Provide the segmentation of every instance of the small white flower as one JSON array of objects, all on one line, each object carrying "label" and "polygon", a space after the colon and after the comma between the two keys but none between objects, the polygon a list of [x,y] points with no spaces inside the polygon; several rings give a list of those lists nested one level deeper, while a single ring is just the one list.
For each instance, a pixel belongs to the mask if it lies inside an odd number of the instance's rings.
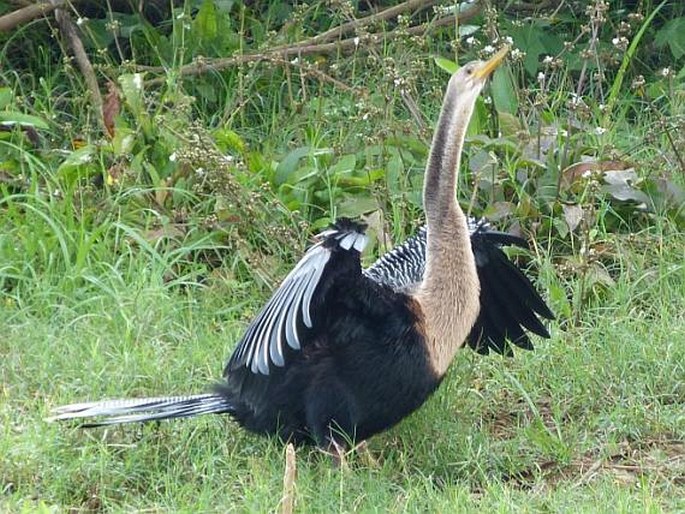
[{"label": "small white flower", "polygon": [[599,127],[599,126],[594,129],[594,133],[599,136],[600,136],[607,132],[607,129],[603,127]]},{"label": "small white flower", "polygon": [[176,152],[173,152],[173,153],[169,155],[169,161],[174,162],[177,160],[177,156]]},{"label": "small white flower", "polygon": [[543,72],[539,72],[537,76],[537,81],[540,83],[544,83],[546,77],[544,73]]},{"label": "small white flower", "polygon": [[666,67],[662,69],[660,73],[663,77],[669,77],[671,73],[671,71],[669,67]]},{"label": "small white flower", "polygon": [[472,36],[471,36],[467,38],[465,42],[468,44],[466,45],[472,46],[476,43],[476,39]]},{"label": "small white flower", "polygon": [[353,39],[353,44],[354,42],[355,47],[358,47],[360,42],[360,38],[358,36]]},{"label": "small white flower", "polygon": [[511,52],[511,56],[512,60],[517,60],[522,58],[525,56],[525,52],[524,52],[517,48],[514,48]]},{"label": "small white flower", "polygon": [[543,59],[543,64],[551,64],[554,60],[554,58],[550,55],[546,55]]},{"label": "small white flower", "polygon": [[618,37],[614,37],[612,40],[612,44],[615,46],[618,46],[620,42],[620,39]]},{"label": "small white flower", "polygon": [[486,45],[483,49],[484,53],[489,54],[494,53],[495,49],[492,45]]},{"label": "small white flower", "polygon": [[508,45],[513,45],[513,38],[510,36],[506,36],[504,39],[505,43]]}]

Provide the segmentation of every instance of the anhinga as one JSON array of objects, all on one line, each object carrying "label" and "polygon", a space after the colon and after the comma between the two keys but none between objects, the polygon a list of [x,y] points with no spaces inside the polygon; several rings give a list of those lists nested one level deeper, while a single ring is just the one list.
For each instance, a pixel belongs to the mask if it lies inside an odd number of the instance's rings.
[{"label": "anhinga", "polygon": [[460,68],[449,81],[427,164],[424,189],[426,228],[363,271],[359,258],[367,240],[362,225],[343,218],[321,233],[246,330],[224,370],[224,380],[208,394],[74,404],[56,409],[52,419],[98,418],[83,425],[94,426],[194,416],[209,413],[227,413],[249,431],[276,435],[295,442],[312,441],[322,449],[338,454],[351,439],[361,441],[396,424],[424,403],[439,385],[458,349],[466,342],[480,352],[512,353],[507,340],[526,349],[533,348],[524,330],[550,337],[538,316],[550,319],[554,316],[523,273],[510,262],[499,246],[524,243],[520,238],[490,230],[487,224],[468,219],[456,201],[457,176],[465,134],[475,103],[488,77],[506,55],[505,48],[486,62],[474,61]]}]

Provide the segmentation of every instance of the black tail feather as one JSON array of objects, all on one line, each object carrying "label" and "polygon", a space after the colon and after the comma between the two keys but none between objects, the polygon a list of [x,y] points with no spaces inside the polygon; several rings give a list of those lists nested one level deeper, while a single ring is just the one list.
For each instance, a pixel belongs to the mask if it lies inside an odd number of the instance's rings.
[{"label": "black tail feather", "polygon": [[62,421],[74,419],[92,419],[96,420],[83,422],[80,426],[87,428],[119,424],[190,417],[213,413],[232,413],[233,408],[226,398],[219,394],[186,395],[185,396],[114,400],[73,404],[53,409],[52,415],[47,421]]}]

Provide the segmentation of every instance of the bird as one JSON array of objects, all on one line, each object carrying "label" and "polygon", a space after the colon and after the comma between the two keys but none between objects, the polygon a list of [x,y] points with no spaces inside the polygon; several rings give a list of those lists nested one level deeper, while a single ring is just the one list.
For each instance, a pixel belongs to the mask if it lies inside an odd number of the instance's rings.
[{"label": "bird", "polygon": [[417,233],[364,270],[360,256],[368,241],[364,224],[342,217],[321,233],[248,326],[224,368],[223,377],[208,393],[199,394],[77,403],[53,409],[50,421],[79,420],[83,428],[188,417],[204,414],[228,414],[243,428],[258,434],[275,435],[287,442],[312,444],[335,457],[340,456],[354,444],[390,428],[420,407],[440,385],[458,351],[466,344],[480,353],[512,354],[511,345],[533,349],[527,331],[547,339],[550,335],[541,318],[551,320],[555,317],[530,280],[504,253],[502,246],[527,246],[522,238],[494,230],[487,222],[466,216],[456,199],[457,179],[466,130],[476,101],[491,74],[504,61],[508,48],[504,48],[485,61],[473,61],[460,68],[450,78],[428,156],[423,193],[426,224]]}]

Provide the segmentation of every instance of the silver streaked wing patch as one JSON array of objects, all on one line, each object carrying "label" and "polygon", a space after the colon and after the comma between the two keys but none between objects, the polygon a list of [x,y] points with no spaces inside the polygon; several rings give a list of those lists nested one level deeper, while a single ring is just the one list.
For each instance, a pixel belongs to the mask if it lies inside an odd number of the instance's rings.
[{"label": "silver streaked wing patch", "polygon": [[[423,279],[423,275],[425,271],[425,260],[427,237],[427,227],[422,226],[415,235],[379,258],[373,265],[362,271],[366,277],[380,284],[385,285],[398,292],[408,292],[414,290]],[[489,229],[489,224],[481,219],[467,217],[467,225],[471,237],[477,230]]]},{"label": "silver streaked wing patch", "polygon": [[298,325],[313,328],[311,305],[325,268],[334,249],[324,243],[330,238],[334,240],[339,248],[348,251],[352,249],[361,252],[366,245],[367,237],[363,234],[352,231],[327,230],[317,236],[318,242],[309,249],[248,327],[236,351],[235,358],[256,374],[268,375],[272,365],[280,367],[285,365],[284,349],[286,344],[294,350],[299,350],[302,345],[301,334],[298,333]]}]

